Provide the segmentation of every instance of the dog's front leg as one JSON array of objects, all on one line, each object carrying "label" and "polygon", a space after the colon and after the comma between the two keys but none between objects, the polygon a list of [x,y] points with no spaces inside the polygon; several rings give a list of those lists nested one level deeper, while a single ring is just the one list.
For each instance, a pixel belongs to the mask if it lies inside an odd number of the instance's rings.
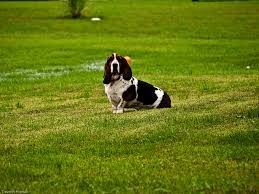
[{"label": "dog's front leg", "polygon": [[107,95],[110,102],[112,106],[112,111],[113,113],[117,113],[117,108],[118,104],[114,101],[112,99],[110,96],[111,95]]},{"label": "dog's front leg", "polygon": [[117,112],[117,105],[116,107],[113,103],[112,106],[112,111],[115,115]]},{"label": "dog's front leg", "polygon": [[126,104],[126,100],[125,102],[122,98],[121,100],[117,107],[117,112],[115,113],[123,113],[124,112],[124,108]]}]

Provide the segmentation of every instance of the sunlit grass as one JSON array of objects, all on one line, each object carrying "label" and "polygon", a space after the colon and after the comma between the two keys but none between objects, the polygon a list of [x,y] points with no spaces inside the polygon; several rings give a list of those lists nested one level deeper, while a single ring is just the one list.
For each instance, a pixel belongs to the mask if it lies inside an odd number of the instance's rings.
[{"label": "sunlit grass", "polygon": [[[0,2],[0,138],[0,190],[20,190],[32,193],[162,193],[219,193],[232,192],[243,193],[256,192],[258,176],[258,106],[259,28],[257,24],[259,19],[259,2],[228,2],[192,3],[188,1],[126,1],[94,1],[88,16],[75,21],[64,17],[62,2]],[[163,88],[171,96],[174,107],[170,109],[130,110],[121,115],[113,115],[102,84],[103,71],[99,67],[113,51],[131,56],[133,60],[132,68],[134,76]],[[95,24],[89,20],[93,16],[100,16],[103,20]],[[87,69],[87,64],[97,64],[98,68]]]}]

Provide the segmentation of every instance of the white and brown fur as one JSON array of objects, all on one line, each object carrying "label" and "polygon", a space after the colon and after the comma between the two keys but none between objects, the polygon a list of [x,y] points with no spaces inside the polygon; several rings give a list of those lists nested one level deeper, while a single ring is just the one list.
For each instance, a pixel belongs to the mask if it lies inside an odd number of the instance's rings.
[{"label": "white and brown fur", "polygon": [[104,78],[103,82],[105,87],[105,92],[108,98],[112,105],[112,109],[113,113],[123,113],[125,108],[133,108],[137,109],[146,108],[167,108],[171,107],[171,102],[170,98],[166,92],[157,87],[143,81],[139,80],[132,76],[132,72],[130,67],[125,58],[114,53],[108,58],[104,68]]}]

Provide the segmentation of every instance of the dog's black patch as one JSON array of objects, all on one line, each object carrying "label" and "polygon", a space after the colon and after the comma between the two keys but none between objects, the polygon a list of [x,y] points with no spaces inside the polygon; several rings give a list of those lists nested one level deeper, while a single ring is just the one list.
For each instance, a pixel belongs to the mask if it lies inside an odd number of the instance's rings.
[{"label": "dog's black patch", "polygon": [[104,75],[104,78],[103,83],[105,84],[109,84],[111,81],[111,74],[108,74]]},{"label": "dog's black patch", "polygon": [[157,107],[158,108],[171,108],[171,100],[167,93],[165,91],[164,94],[160,103]]},{"label": "dog's black patch", "polygon": [[138,89],[137,94],[138,92],[138,96],[137,100],[143,103],[143,105],[152,105],[157,99],[158,98],[156,94],[155,95],[155,90],[157,90],[157,88],[156,88],[152,85],[143,81],[139,80],[138,81]]},{"label": "dog's black patch", "polygon": [[123,100],[128,102],[134,100],[136,97],[136,90],[135,85],[131,85],[122,95]]}]

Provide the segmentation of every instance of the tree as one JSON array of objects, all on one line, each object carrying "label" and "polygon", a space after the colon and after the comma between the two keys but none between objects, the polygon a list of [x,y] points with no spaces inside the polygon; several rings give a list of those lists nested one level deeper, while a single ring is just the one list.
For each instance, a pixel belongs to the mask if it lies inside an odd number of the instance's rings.
[{"label": "tree", "polygon": [[86,5],[86,1],[88,0],[67,0],[68,2],[68,7],[71,14],[72,18],[80,18],[82,16],[82,12]]}]

